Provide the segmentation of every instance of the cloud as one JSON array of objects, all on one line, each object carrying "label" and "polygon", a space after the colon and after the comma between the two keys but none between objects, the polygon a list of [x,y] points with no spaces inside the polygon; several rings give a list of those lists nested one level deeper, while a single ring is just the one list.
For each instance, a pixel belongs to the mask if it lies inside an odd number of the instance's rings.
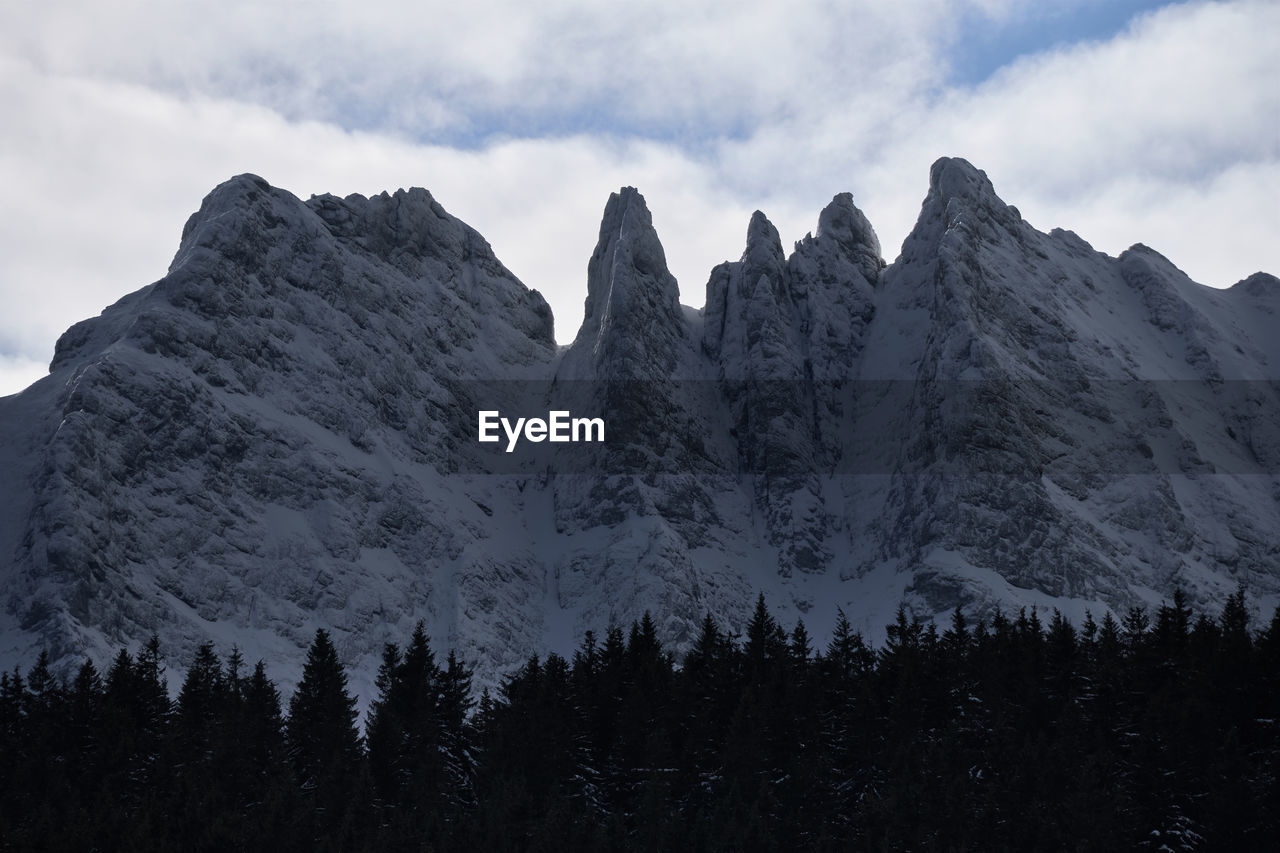
[{"label": "cloud", "polygon": [[1280,253],[1275,246],[1275,235],[1280,232],[1280,216],[1275,199],[1280,198],[1280,160],[1261,163],[1238,163],[1218,172],[1210,180],[1181,184],[1138,175],[1108,182],[1095,196],[1050,215],[1052,219],[1071,223],[1071,229],[1091,240],[1095,247],[1114,255],[1139,241],[1163,253],[1195,280],[1217,287],[1226,287],[1260,270],[1280,275]]},{"label": "cloud", "polygon": [[[1128,31],[1107,42],[1085,44],[1026,58],[1009,66],[974,92],[952,92],[929,116],[940,129],[935,142],[984,166],[1002,193],[1039,227],[1068,226],[1112,253],[1140,240],[1160,248],[1198,280],[1225,286],[1263,266],[1280,270],[1280,245],[1265,235],[1280,232],[1280,205],[1274,204],[1280,158],[1280,90],[1263,82],[1273,76],[1270,48],[1280,33],[1280,5],[1266,3],[1176,5],[1137,19]],[[930,156],[930,145],[917,143],[917,163]],[[1220,239],[1226,230],[1236,233],[1229,252]]]},{"label": "cloud", "polygon": [[[916,217],[931,161],[942,154],[965,156],[988,171],[1001,195],[1040,228],[1068,227],[1112,254],[1139,240],[1161,250],[1199,280],[1226,285],[1260,268],[1279,271],[1280,106],[1267,64],[1280,26],[1280,6],[1264,3],[1189,3],[1142,17],[1117,37],[1022,57],[977,87],[948,87],[945,76],[958,25],[941,0],[885,4],[658,3],[646,17],[633,5],[552,1],[483,10],[473,4],[329,4],[325,15],[298,16],[293,4],[128,4],[106,15],[91,5],[52,1],[19,6],[19,25],[0,30],[0,175],[11,200],[0,208],[1,353],[29,362],[47,359],[62,329],[165,273],[185,219],[218,181],[248,170],[300,195],[380,191],[418,184],[487,237],[508,267],[552,302],[560,340],[571,339],[581,318],[586,267],[607,193],[634,184],[646,195],[686,303],[700,306],[711,265],[740,253],[750,212],[761,207],[790,241],[815,227],[818,210],[837,192],[850,190],[875,224],[890,259]],[[972,3],[964,15],[993,22],[1026,18],[1025,0]]]},{"label": "cloud", "polygon": [[42,361],[38,361],[23,357],[13,357],[5,355],[0,355],[0,396],[5,396],[20,391],[43,376],[47,373],[47,364]]},{"label": "cloud", "polygon": [[800,0],[785,4],[747,0],[657,0],[643,4],[571,0],[513,3],[503,0],[356,3],[286,4],[132,2],[112,5],[52,0],[20,7],[18,24],[0,36],[0,48],[44,71],[138,84],[184,97],[198,93],[265,106],[291,119],[316,118],[351,129],[377,127],[428,141],[485,130],[491,125],[520,136],[523,128],[579,127],[584,119],[649,135],[712,138],[727,132],[745,132],[766,119],[856,99],[868,84],[914,86],[939,79],[945,67],[939,52],[952,10],[985,9],[991,1],[901,0],[895,3]]},{"label": "cloud", "polygon": [[[988,172],[1000,194],[1040,228],[1068,227],[1113,254],[1139,241],[1161,249],[1199,281],[1225,286],[1258,269],[1280,270],[1280,246],[1271,235],[1280,232],[1280,206],[1274,203],[1280,155],[1280,90],[1270,84],[1270,46],[1280,34],[1280,5],[1263,3],[1177,5],[1137,18],[1128,30],[1109,40],[1072,46],[1016,60],[978,88],[948,90],[871,114],[833,113],[807,126],[776,126],[726,147],[726,169],[746,171],[751,165],[774,176],[774,184],[817,199],[835,176],[843,178],[880,233],[886,253],[892,254],[915,220],[929,164],[941,154],[964,156]],[[803,228],[800,221],[788,221],[783,233]]]},{"label": "cloud", "polygon": [[66,326],[164,274],[186,219],[213,186],[235,173],[253,171],[305,198],[310,192],[372,193],[409,185],[426,185],[449,210],[482,231],[503,260],[530,286],[541,289],[554,307],[562,339],[574,336],[585,294],[585,270],[607,194],[625,184],[637,184],[652,197],[656,222],[669,236],[668,253],[674,269],[694,269],[693,298],[719,254],[707,255],[700,247],[716,245],[716,252],[736,253],[750,210],[733,206],[705,168],[665,143],[572,137],[549,140],[510,140],[476,151],[413,144],[374,134],[348,132],[324,123],[287,121],[270,110],[222,100],[184,100],[135,85],[51,76],[10,61],[0,76],[0,109],[30,119],[4,128],[0,175],[16,201],[0,210],[0,225],[10,245],[0,256],[0,278],[10,298],[0,343],[23,353],[51,353],[53,341]]}]

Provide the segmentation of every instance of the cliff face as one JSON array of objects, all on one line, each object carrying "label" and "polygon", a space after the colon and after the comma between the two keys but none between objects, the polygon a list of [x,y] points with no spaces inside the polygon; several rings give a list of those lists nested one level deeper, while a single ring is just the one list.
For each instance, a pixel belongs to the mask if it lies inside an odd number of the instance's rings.
[{"label": "cliff face", "polygon": [[[448,214],[425,190],[302,201],[249,175],[218,186],[188,223],[169,275],[72,328],[59,341],[49,377],[0,403],[0,542],[5,590],[1,657],[10,665],[44,647],[65,662],[157,634],[179,664],[204,640],[298,663],[316,626],[331,627],[347,660],[372,674],[380,648],[425,619],[438,646],[455,646],[490,682],[534,651],[570,651],[582,631],[655,613],[665,640],[681,647],[707,611],[737,627],[760,590],[785,621],[802,614],[820,636],[840,607],[873,635],[903,600],[922,617],[952,609],[1055,605],[1071,616],[1159,600],[1179,584],[1207,605],[1244,583],[1262,606],[1280,595],[1280,404],[1279,281],[1261,273],[1223,292],[1199,286],[1145,246],[1111,259],[1069,232],[1038,233],[998,198],[985,175],[960,159],[935,163],[919,220],[894,264],[885,265],[874,230],[847,194],[837,195],[789,256],[763,213],[751,217],[742,258],[712,270],[701,313],[684,309],[642,196],[629,187],[610,197],[589,267],[584,321],[572,345],[556,349],[548,305],[507,271],[481,236]],[[538,445],[509,456],[474,441],[478,408],[533,414],[555,408],[605,417],[605,444]]]}]

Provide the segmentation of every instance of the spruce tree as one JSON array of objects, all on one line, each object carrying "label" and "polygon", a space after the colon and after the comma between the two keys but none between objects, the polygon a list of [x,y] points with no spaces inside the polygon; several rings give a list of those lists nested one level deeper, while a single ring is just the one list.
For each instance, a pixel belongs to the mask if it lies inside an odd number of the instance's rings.
[{"label": "spruce tree", "polygon": [[379,694],[371,708],[368,727],[369,758],[375,796],[384,814],[382,820],[386,842],[393,847],[414,846],[439,834],[447,791],[441,720],[442,677],[429,645],[424,626],[420,621],[402,655],[394,645],[387,645],[378,677]]},{"label": "spruce tree", "polygon": [[734,700],[733,661],[729,642],[709,612],[704,616],[698,637],[685,657],[678,682],[678,702],[685,710],[678,727],[679,748],[676,755],[682,764],[687,784],[698,802],[708,780],[719,775],[723,746],[723,720],[731,713]]},{"label": "spruce tree", "polygon": [[273,846],[293,834],[299,798],[286,745],[280,695],[276,685],[267,677],[264,662],[260,660],[245,680],[235,722],[230,728],[237,738],[236,757],[242,768],[239,778],[245,780],[241,792],[245,818],[245,831],[250,839],[260,839],[263,847]]},{"label": "spruce tree", "polygon": [[238,825],[240,814],[237,799],[240,781],[234,777],[234,769],[228,759],[229,738],[226,731],[231,710],[224,671],[211,642],[199,646],[183,681],[173,715],[168,759],[173,780],[167,787],[165,812],[173,818],[166,826],[170,833],[169,843],[193,850],[220,850],[234,844],[242,837]]},{"label": "spruce tree", "polygon": [[175,733],[182,763],[189,768],[210,768],[218,738],[218,729],[226,715],[227,687],[221,663],[216,655],[212,643],[206,643],[198,647],[194,660],[188,670],[178,697],[175,721]]},{"label": "spruce tree", "polygon": [[463,810],[473,805],[475,796],[474,784],[475,746],[470,714],[474,703],[471,698],[472,670],[463,664],[451,649],[440,675],[440,685],[438,697],[438,709],[444,802],[447,817],[455,821]]},{"label": "spruce tree", "polygon": [[356,727],[356,700],[347,690],[347,676],[328,633],[318,628],[307,656],[300,682],[290,701],[286,733],[289,754],[304,805],[302,833],[318,849],[341,849],[349,843],[358,802],[352,802],[359,788],[362,755],[360,739]]}]

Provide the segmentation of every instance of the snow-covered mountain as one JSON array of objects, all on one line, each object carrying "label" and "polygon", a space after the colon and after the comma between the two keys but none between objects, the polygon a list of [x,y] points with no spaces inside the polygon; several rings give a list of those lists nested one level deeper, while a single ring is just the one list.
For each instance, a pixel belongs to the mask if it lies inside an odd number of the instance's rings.
[{"label": "snow-covered mountain", "polygon": [[[712,270],[702,311],[683,307],[643,198],[629,187],[609,199],[589,267],[584,321],[572,345],[556,347],[549,306],[505,269],[481,235],[448,214],[425,190],[302,201],[250,175],[219,185],[188,223],[169,274],[64,333],[46,379],[0,402],[0,570],[5,574],[0,663],[29,662],[40,647],[66,663],[158,635],[177,667],[206,639],[277,661],[299,661],[317,625],[330,628],[365,692],[383,643],[402,640],[424,618],[438,647],[456,647],[489,682],[537,650],[570,651],[584,632],[654,613],[666,642],[688,643],[705,611],[739,627],[760,591],[786,624],[801,616],[820,637],[840,608],[873,637],[903,601],[917,614],[1056,606],[1072,617],[1161,600],[1180,584],[1197,604],[1212,607],[1242,582],[1260,608],[1280,600],[1280,281],[1261,272],[1224,291],[1200,286],[1143,245],[1111,259],[1069,231],[1037,232],[997,197],[986,175],[960,159],[935,163],[919,220],[894,263],[886,265],[872,227],[848,194],[837,195],[789,256],[763,213],[751,217],[742,258]],[[516,453],[475,440],[480,409],[527,416],[561,408],[607,421],[604,444],[527,444]]]}]

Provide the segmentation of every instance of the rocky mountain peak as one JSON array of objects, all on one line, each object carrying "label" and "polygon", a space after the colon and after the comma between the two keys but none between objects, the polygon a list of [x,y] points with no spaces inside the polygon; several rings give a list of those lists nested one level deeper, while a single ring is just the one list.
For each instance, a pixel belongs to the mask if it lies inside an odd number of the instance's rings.
[{"label": "rocky mountain peak", "polygon": [[182,232],[182,239],[184,243],[201,224],[211,221],[237,209],[247,209],[260,200],[264,194],[269,194],[274,190],[265,179],[253,174],[245,173],[233,177],[215,187],[203,200],[200,209],[189,217]]},{"label": "rocky mountain peak", "polygon": [[1021,218],[1016,209],[1006,204],[997,194],[986,173],[963,159],[943,157],[931,166],[929,189],[913,234],[924,236],[930,243],[939,240],[950,231],[962,234],[961,241],[998,242],[1002,233],[1014,233],[1020,229]]},{"label": "rocky mountain peak", "polygon": [[744,250],[739,260],[718,265],[708,280],[704,311],[703,350],[720,362],[720,369],[731,375],[756,372],[746,362],[750,350],[757,345],[762,334],[773,336],[782,334],[780,309],[789,312],[791,299],[786,258],[778,231],[762,211],[753,212],[748,225]]},{"label": "rocky mountain peak", "polygon": [[594,321],[605,322],[616,309],[627,306],[632,299],[641,299],[645,304],[678,306],[678,291],[675,279],[667,269],[665,254],[643,196],[633,187],[625,187],[610,196],[603,215],[597,244],[588,267],[588,288],[584,327]]},{"label": "rocky mountain peak", "polygon": [[818,241],[833,240],[848,260],[858,267],[869,282],[874,282],[879,272],[885,264],[881,256],[881,245],[871,224],[861,210],[857,208],[850,193],[844,192],[836,195],[820,213],[817,234]]},{"label": "rocky mountain peak", "polygon": [[[247,650],[292,650],[296,666],[316,626],[333,630],[345,659],[372,677],[381,647],[425,619],[437,647],[455,646],[488,686],[536,651],[570,652],[582,630],[625,623],[650,609],[679,654],[706,612],[738,631],[761,590],[783,619],[804,618],[820,637],[841,606],[861,631],[876,632],[903,602],[916,616],[1054,606],[1077,619],[1152,601],[1180,585],[1200,605],[1222,600],[1243,578],[1267,608],[1280,600],[1277,399],[1279,281],[1259,272],[1227,292],[1201,287],[1145,246],[1112,259],[1065,230],[1041,235],[996,196],[986,175],[961,159],[935,163],[919,221],[895,263],[885,268],[874,231],[848,193],[836,195],[789,257],[765,214],[751,216],[741,257],[713,270],[700,323],[683,310],[647,205],[633,187],[610,196],[589,265],[584,325],[568,351],[556,350],[547,303],[503,268],[486,241],[421,189],[303,201],[248,174],[219,185],[190,220],[170,274],[67,331],[50,377],[0,403],[0,580],[8,593],[0,614],[0,666],[30,661],[41,646],[68,667],[159,633],[177,670],[209,638]],[[569,447],[493,470],[475,441],[477,409],[521,416],[562,409],[608,420],[608,442]]]},{"label": "rocky mountain peak", "polygon": [[[1000,245],[1015,245],[1018,252],[1036,254],[1028,246],[1043,237],[1024,221],[1016,209],[1004,203],[996,193],[986,174],[964,159],[943,157],[931,166],[929,187],[916,222],[903,244],[901,255],[894,265],[891,287],[907,281],[923,283],[933,280],[933,276],[903,275],[905,270],[921,264],[931,267],[942,261],[946,266],[967,265],[982,248]],[[960,284],[961,275],[952,284]]]},{"label": "rocky mountain peak", "polygon": [[685,334],[677,281],[667,268],[665,254],[643,196],[631,186],[610,195],[601,223],[597,244],[588,265],[587,295],[583,323],[564,360],[562,377],[570,378],[658,378],[672,375]]},{"label": "rocky mountain peak", "polygon": [[[299,201],[292,195],[271,185],[261,177],[246,173],[234,177],[217,186],[203,200],[200,209],[189,217],[184,227],[180,246],[169,268],[170,273],[189,260],[196,246],[217,250],[221,247],[240,242],[249,234],[260,235],[284,225],[294,229],[307,227],[300,221],[302,210]],[[259,247],[262,240],[251,240],[245,250]]]},{"label": "rocky mountain peak", "polygon": [[1280,279],[1273,275],[1261,271],[1254,273],[1232,286],[1232,290],[1238,288],[1252,296],[1259,297],[1267,296],[1275,298],[1280,296]]},{"label": "rocky mountain peak", "polygon": [[742,258],[743,262],[758,266],[776,266],[785,263],[785,257],[779,233],[763,212],[758,210],[753,213],[748,226],[746,244]]},{"label": "rocky mountain peak", "polygon": [[985,172],[977,168],[965,159],[956,157],[942,157],[935,161],[930,170],[929,188],[931,193],[935,193],[945,202],[958,198],[969,200],[982,200],[996,197],[994,188]]}]

